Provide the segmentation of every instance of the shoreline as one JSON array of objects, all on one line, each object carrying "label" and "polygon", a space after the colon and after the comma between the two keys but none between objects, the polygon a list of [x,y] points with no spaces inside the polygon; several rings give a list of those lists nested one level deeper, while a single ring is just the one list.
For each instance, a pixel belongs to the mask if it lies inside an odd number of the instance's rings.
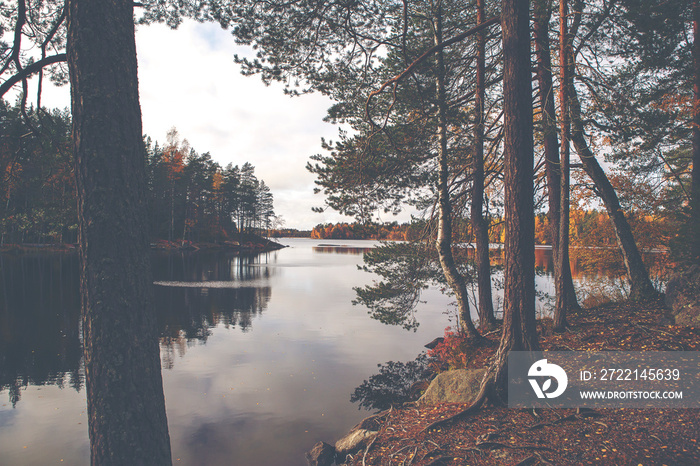
[{"label": "shoreline", "polygon": [[[237,240],[230,240],[219,242],[195,242],[187,240],[179,240],[173,241],[158,239],[149,243],[149,250],[174,253],[176,252],[221,251],[241,253],[263,253],[282,249],[287,247],[275,241],[251,234],[243,234],[238,236]],[[12,243],[0,246],[0,255],[37,254],[70,254],[78,252],[79,246],[75,243],[58,243],[48,244],[22,243],[16,244]]]},{"label": "shoreline", "polygon": [[[335,464],[362,466],[385,464],[382,458],[393,457],[391,464],[410,464],[417,466],[444,464],[490,465],[495,464],[527,465],[534,464],[700,464],[700,438],[694,426],[700,421],[700,409],[605,408],[587,409],[512,409],[488,404],[469,416],[432,430],[425,428],[436,421],[447,418],[469,406],[463,403],[441,403],[419,406],[414,402],[409,402],[365,419],[382,418],[375,427],[364,427],[365,420],[349,432],[357,436],[358,429],[365,429],[366,441],[362,442],[346,457],[338,457]],[[671,323],[669,310],[661,301],[633,302],[628,301],[597,306],[572,313],[570,328],[563,334],[553,333],[550,320],[539,321],[540,342],[544,351],[698,351],[700,347],[700,329]],[[491,335],[492,345],[473,349],[467,368],[486,367],[497,346],[498,335]],[[334,446],[326,444],[328,452]]]}]

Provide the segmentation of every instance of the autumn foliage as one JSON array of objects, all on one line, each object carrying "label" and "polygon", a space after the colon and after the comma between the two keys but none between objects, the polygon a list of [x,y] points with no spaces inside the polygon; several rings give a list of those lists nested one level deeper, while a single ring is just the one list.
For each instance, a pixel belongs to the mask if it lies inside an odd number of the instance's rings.
[{"label": "autumn foliage", "polygon": [[316,239],[364,239],[398,241],[404,241],[409,240],[416,236],[415,228],[410,224],[396,224],[398,223],[384,224],[370,223],[366,224],[356,223],[337,223],[339,224],[328,223],[315,226],[311,233],[311,238]]},{"label": "autumn foliage", "polygon": [[436,346],[428,351],[428,354],[441,369],[462,369],[468,367],[471,357],[473,348],[464,334],[458,331],[453,331],[450,327],[446,327],[443,339]]}]

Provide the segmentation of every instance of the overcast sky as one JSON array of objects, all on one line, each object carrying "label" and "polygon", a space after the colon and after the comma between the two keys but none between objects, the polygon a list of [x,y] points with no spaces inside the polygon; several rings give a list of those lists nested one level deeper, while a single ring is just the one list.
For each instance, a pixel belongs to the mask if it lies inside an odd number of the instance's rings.
[{"label": "overcast sky", "polygon": [[[274,196],[276,213],[284,218],[286,227],[306,229],[327,221],[341,221],[342,217],[331,211],[320,214],[311,211],[312,206],[323,206],[323,196],[313,194],[314,176],[304,168],[310,156],[321,152],[321,137],[336,139],[337,127],[321,121],[331,101],[319,94],[292,98],[284,95],[280,85],[265,86],[257,76],[244,77],[233,61],[234,54],[250,54],[249,50],[235,45],[233,37],[217,25],[186,22],[174,31],[162,25],[140,26],[136,34],[139,69],[140,94],[144,133],[163,143],[168,130],[174,126],[198,153],[210,152],[214,160],[223,166],[230,162],[239,166],[248,161],[256,167],[256,176],[270,186]],[[69,107],[69,92],[67,86],[58,90],[48,90],[41,104],[52,107]]]}]

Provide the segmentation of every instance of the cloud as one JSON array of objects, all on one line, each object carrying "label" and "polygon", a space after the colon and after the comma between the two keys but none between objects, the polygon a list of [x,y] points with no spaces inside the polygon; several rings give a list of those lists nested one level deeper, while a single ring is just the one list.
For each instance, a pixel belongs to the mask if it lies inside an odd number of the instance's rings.
[{"label": "cloud", "polygon": [[[310,156],[322,152],[320,138],[336,139],[338,128],[322,121],[332,101],[318,93],[291,98],[283,93],[283,88],[278,82],[267,86],[256,76],[248,77],[240,75],[240,67],[233,62],[234,54],[250,56],[252,49],[236,45],[233,37],[217,25],[185,21],[176,31],[159,24],[138,27],[136,34],[143,132],[163,144],[168,129],[176,127],[182,139],[187,139],[192,147],[200,153],[209,152],[220,165],[252,163],[256,168],[256,176],[270,186],[275,199],[275,212],[285,218],[287,227],[310,228],[319,223],[348,220],[334,212],[312,213],[310,207],[324,204],[322,196],[313,194],[313,176],[304,169]],[[56,87],[45,82],[42,100],[44,107],[70,108],[69,86]]]},{"label": "cloud", "polygon": [[144,132],[156,140],[163,140],[168,129],[175,126],[199,153],[209,152],[220,165],[251,163],[256,167],[256,175],[269,185],[275,197],[275,210],[285,218],[287,227],[308,228],[331,217],[310,212],[311,207],[322,204],[322,197],[313,194],[313,176],[304,169],[309,156],[321,152],[320,137],[332,138],[338,133],[335,127],[322,121],[331,100],[319,95],[309,95],[293,98],[283,94],[281,84],[267,86],[256,77],[241,76],[239,67],[233,62],[233,54],[248,52],[235,44],[232,36],[215,25],[186,22],[174,31],[162,25],[142,26],[137,32],[141,102]]}]

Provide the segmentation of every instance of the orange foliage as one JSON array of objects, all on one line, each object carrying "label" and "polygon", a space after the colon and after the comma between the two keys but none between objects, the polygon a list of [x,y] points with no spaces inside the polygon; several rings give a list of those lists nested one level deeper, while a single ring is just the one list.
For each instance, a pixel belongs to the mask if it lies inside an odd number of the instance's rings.
[{"label": "orange foliage", "polygon": [[439,365],[448,367],[450,369],[462,369],[468,367],[470,356],[470,345],[462,332],[453,332],[449,326],[445,330],[444,339],[433,348],[428,351],[429,356],[436,359]]}]

